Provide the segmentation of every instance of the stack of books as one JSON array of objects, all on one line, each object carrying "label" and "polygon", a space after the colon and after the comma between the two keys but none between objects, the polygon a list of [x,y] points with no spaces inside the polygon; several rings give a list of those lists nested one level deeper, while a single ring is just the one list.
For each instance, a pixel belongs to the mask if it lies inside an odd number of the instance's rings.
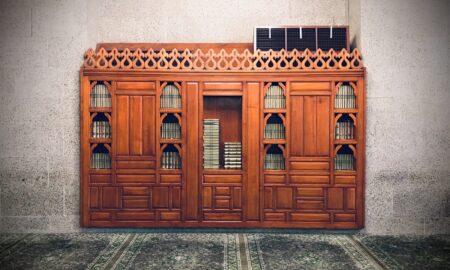
[{"label": "stack of books", "polygon": [[107,89],[106,85],[100,84],[96,84],[92,90],[90,96],[90,106],[92,107],[107,108],[111,107],[111,96],[108,90]]},{"label": "stack of books", "polygon": [[264,139],[284,139],[285,137],[285,128],[283,124],[281,123],[267,123],[264,130]]},{"label": "stack of books", "polygon": [[354,156],[351,154],[337,154],[335,158],[335,170],[354,170]]},{"label": "stack of books", "polygon": [[240,169],[242,166],[242,149],[241,142],[224,142],[224,168],[227,169]]},{"label": "stack of books", "polygon": [[338,90],[335,101],[335,108],[356,108],[356,99],[354,93],[354,89],[349,85],[341,85]]},{"label": "stack of books", "polygon": [[91,133],[92,138],[111,138],[111,129],[108,121],[93,121],[92,124],[92,135]]},{"label": "stack of books", "polygon": [[353,121],[349,120],[345,120],[347,121],[337,122],[336,124],[335,135],[335,139],[354,139],[354,128]]},{"label": "stack of books", "polygon": [[168,151],[167,152],[163,152],[161,160],[161,167],[164,169],[180,169],[181,167],[181,159],[178,153],[179,152]]},{"label": "stack of books", "polygon": [[180,139],[181,137],[181,128],[179,124],[177,123],[162,123],[161,130],[161,138],[166,139]]},{"label": "stack of books", "polygon": [[284,170],[285,168],[285,164],[284,159],[282,154],[274,153],[267,153],[264,160],[264,169],[267,170]]},{"label": "stack of books", "polygon": [[107,153],[94,153],[92,154],[91,163],[91,168],[96,169],[110,169],[111,167],[111,159],[109,154]]},{"label": "stack of books", "polygon": [[285,108],[286,104],[285,103],[285,95],[284,97],[283,92],[282,88],[278,85],[271,85],[267,90],[267,92],[264,98],[264,107],[267,108]]},{"label": "stack of books", "polygon": [[204,149],[203,156],[203,163],[205,169],[219,169],[219,142],[220,144],[219,137],[219,119],[204,119],[203,124],[203,145]]},{"label": "stack of books", "polygon": [[181,95],[180,97],[179,89],[174,85],[168,84],[163,88],[161,97],[160,106],[162,108],[181,108]]}]

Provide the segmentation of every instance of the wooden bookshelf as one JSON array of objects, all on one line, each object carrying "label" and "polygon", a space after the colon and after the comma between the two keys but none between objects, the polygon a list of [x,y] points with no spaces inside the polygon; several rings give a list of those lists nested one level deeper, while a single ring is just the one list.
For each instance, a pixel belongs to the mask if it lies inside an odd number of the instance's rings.
[{"label": "wooden bookshelf", "polygon": [[[359,51],[325,52],[251,52],[238,44],[235,51],[228,44],[223,52],[218,44],[182,44],[187,48],[202,48],[198,51],[182,51],[160,44],[152,50],[152,44],[103,44],[95,51],[90,49],[85,53],[81,76],[80,104],[81,110],[81,226],[86,227],[193,227],[357,229],[364,227],[365,82],[365,72]],[[204,119],[218,119],[217,141],[213,140],[212,148],[205,150]],[[110,158],[110,168],[92,168],[92,156],[97,150]],[[108,122],[110,135],[93,135],[93,121],[102,121],[102,128]],[[218,155],[218,167],[205,168],[204,151]],[[101,94],[102,101],[94,100],[94,90]],[[224,143],[239,143],[228,144],[226,160]],[[214,50],[208,53],[205,49],[209,46]],[[107,104],[106,108],[92,105]],[[266,165],[269,158],[275,163]],[[218,152],[210,151],[217,146]]]}]

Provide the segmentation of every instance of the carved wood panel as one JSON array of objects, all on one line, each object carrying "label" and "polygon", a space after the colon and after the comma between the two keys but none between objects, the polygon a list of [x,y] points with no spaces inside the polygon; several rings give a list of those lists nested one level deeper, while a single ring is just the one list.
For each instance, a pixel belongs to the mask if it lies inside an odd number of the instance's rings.
[{"label": "carved wood panel", "polygon": [[155,156],[155,135],[155,96],[137,96],[117,95],[116,100],[117,113],[116,120],[117,118],[116,126],[121,128],[117,129],[117,155],[134,156]]},{"label": "carved wood panel", "polygon": [[330,125],[330,96],[292,95],[290,98],[290,106],[291,110],[290,119],[291,123],[290,134],[292,142],[290,150],[291,156],[328,156],[330,149],[329,139]]},{"label": "carved wood panel", "polygon": [[[89,112],[82,114],[82,226],[115,227],[164,227],[168,226],[191,227],[273,227],[357,228],[363,226],[363,172],[364,134],[363,69],[358,62],[360,52],[276,52],[224,52],[150,51],[103,51],[87,53],[83,72],[95,78],[82,81],[82,108]],[[225,131],[221,129],[223,141],[242,141],[242,170],[202,170],[202,121],[204,117],[215,118],[223,116],[225,122],[230,122]],[[174,143],[179,147],[183,164],[180,169],[163,169],[158,158],[166,145],[174,142],[161,140],[159,125],[168,114],[173,114],[182,125],[182,137]],[[89,109],[88,87],[84,83],[105,80],[112,95],[112,109]],[[334,90],[347,75],[357,94],[358,106],[347,111],[334,109]],[[182,109],[160,109],[160,86],[167,82],[177,82],[182,92]],[[355,140],[336,143],[333,139],[334,127],[339,115],[349,113],[356,124],[357,134]],[[103,141],[90,139],[85,127],[99,113],[105,113],[113,131],[112,138]],[[356,171],[334,171],[334,151],[347,145],[355,151],[357,162]],[[89,150],[99,144],[106,144],[112,160],[112,169],[92,169],[87,162]],[[274,83],[281,83],[286,99],[286,108],[264,108],[264,89]],[[283,156],[285,168],[264,170],[264,155],[272,145],[279,148]],[[262,138],[266,124],[276,120],[285,125],[285,137],[271,140]],[[222,107],[233,107],[224,103],[202,103],[203,97],[239,97],[241,112],[234,107],[228,114]],[[218,116],[214,114],[214,107],[224,113]],[[167,71],[192,71],[192,73],[172,73]],[[196,71],[216,71],[213,75]],[[260,71],[271,71],[262,76]],[[275,71],[280,72],[280,81]]]}]

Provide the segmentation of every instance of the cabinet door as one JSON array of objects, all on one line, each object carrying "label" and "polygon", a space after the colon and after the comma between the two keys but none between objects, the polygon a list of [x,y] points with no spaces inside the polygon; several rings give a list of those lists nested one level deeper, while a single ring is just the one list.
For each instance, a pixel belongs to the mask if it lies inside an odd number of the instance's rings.
[{"label": "cabinet door", "polygon": [[164,203],[156,200],[159,198],[152,194],[156,193],[164,195],[166,190],[159,190],[151,185],[157,184],[156,165],[156,94],[154,83],[132,82],[118,82],[115,99],[115,136],[114,140],[115,146],[115,187],[117,190],[117,196],[119,200],[119,207],[122,211],[116,212],[116,222],[119,224],[125,222],[146,222],[155,220],[157,214],[154,208]]},{"label": "cabinet door", "polygon": [[291,121],[290,136],[291,139],[290,152],[291,157],[314,156],[329,156],[330,148],[330,107],[331,97],[327,95],[291,95],[290,100],[290,117]]},{"label": "cabinet door", "polygon": [[155,157],[156,153],[156,146],[155,141],[156,137],[155,128],[155,96],[153,95],[144,96],[134,95],[117,95],[116,100],[116,120],[117,145],[116,152],[118,156],[140,156]]}]

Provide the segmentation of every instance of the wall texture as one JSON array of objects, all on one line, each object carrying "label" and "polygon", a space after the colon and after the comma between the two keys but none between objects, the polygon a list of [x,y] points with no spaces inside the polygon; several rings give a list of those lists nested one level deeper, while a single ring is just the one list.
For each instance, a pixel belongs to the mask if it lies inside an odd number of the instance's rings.
[{"label": "wall texture", "polygon": [[450,68],[450,21],[448,17],[450,10],[450,1],[444,0],[423,1],[419,0],[360,0],[360,44],[367,69],[367,131],[366,180],[366,231],[377,234],[415,233],[420,234],[450,233]]},{"label": "wall texture", "polygon": [[[448,78],[449,28],[445,0],[428,5],[415,1],[358,1],[358,6],[350,5],[348,0],[289,0],[271,1],[219,0],[213,1],[163,0],[143,1],[69,0],[19,1],[0,1],[0,60],[2,64],[0,74],[0,231],[78,231],[79,185],[79,122],[78,73],[84,51],[98,42],[251,42],[253,25],[301,25],[358,24],[359,29],[354,35],[360,46],[368,69],[367,186],[367,232],[380,234],[393,233],[440,233],[449,231],[449,170],[450,150],[449,106],[445,106],[449,96]],[[435,41],[429,44],[425,41],[432,36]],[[384,30],[379,41],[380,29]]]}]

